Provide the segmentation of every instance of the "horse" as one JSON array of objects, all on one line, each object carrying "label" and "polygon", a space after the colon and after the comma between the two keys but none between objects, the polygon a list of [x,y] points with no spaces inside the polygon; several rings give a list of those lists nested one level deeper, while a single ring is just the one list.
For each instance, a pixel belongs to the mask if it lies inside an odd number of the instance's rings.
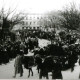
[{"label": "horse", "polygon": [[34,56],[24,56],[23,59],[23,64],[25,68],[29,70],[28,79],[30,76],[30,71],[32,74],[33,77],[33,72],[32,68],[35,64],[34,63]]},{"label": "horse", "polygon": [[39,68],[42,63],[42,59],[39,54],[36,54],[35,57],[35,63],[37,66],[38,74],[39,72]]}]

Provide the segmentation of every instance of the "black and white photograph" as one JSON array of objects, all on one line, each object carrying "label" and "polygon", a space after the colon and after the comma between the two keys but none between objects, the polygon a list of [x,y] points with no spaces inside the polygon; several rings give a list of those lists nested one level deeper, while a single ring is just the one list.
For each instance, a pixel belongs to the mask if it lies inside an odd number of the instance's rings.
[{"label": "black and white photograph", "polygon": [[0,79],[47,79],[54,80],[52,79],[69,80],[79,80],[80,78],[80,0],[0,0]]}]

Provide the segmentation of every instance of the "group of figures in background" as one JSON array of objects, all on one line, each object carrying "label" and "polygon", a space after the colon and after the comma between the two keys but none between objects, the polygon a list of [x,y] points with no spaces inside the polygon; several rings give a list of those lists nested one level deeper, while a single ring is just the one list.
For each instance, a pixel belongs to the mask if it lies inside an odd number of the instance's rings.
[{"label": "group of figures in background", "polygon": [[[48,46],[43,47],[43,48],[39,46],[38,37],[35,35],[35,38],[30,36],[28,37],[27,38],[24,42],[22,41],[21,43],[20,41],[16,42],[10,42],[10,41],[6,43],[0,45],[0,64],[4,63],[8,63],[11,59],[15,58],[15,65],[14,63],[15,70],[14,77],[16,77],[16,74],[19,73],[20,73],[20,76],[23,76],[23,66],[22,66],[23,64],[26,69],[29,69],[29,73],[28,77],[30,77],[30,73],[31,71],[33,77],[33,73],[34,73],[32,69],[33,66],[37,66],[37,68],[39,75],[39,79],[42,79],[42,77],[46,77],[48,80],[49,76],[48,78],[48,72],[52,72],[52,79],[61,79],[63,78],[62,75],[61,71],[66,69],[71,68],[71,71],[75,70],[74,69],[75,64],[77,61],[80,54],[80,44],[75,44],[78,38],[76,38],[78,37],[70,34],[65,34],[64,32],[60,32],[62,33],[59,33],[59,39],[58,37],[57,39],[55,34],[53,40],[51,36],[51,38],[47,36],[47,40],[50,40],[51,42],[51,44],[46,45]],[[31,55],[27,56],[29,55],[27,54],[33,54]]]},{"label": "group of figures in background", "polygon": [[19,55],[21,48],[24,52],[24,54],[27,54],[28,53],[28,49],[32,50],[33,49],[36,47],[38,47],[38,39],[34,38],[36,39],[28,38],[29,39],[25,42],[19,42],[21,41],[15,42],[10,42],[12,41],[5,42],[2,44],[0,44],[0,64],[4,63],[8,63],[11,59],[15,58],[18,53]]}]

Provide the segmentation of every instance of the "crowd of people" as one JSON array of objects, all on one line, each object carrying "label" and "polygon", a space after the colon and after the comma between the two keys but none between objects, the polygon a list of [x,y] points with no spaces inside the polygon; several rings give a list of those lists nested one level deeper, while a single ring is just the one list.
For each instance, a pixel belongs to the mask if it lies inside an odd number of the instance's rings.
[{"label": "crowd of people", "polygon": [[38,47],[38,40],[39,39],[35,38],[28,37],[24,42],[22,41],[16,41],[18,42],[14,41],[16,42],[7,41],[1,44],[0,45],[0,64],[5,64],[9,62],[9,61],[17,56],[18,53],[19,55],[21,48],[23,50],[24,54],[27,54],[28,53],[28,49],[32,50],[33,49],[36,47]]},{"label": "crowd of people", "polygon": [[[47,80],[48,78],[48,72],[51,71],[52,73],[52,79],[56,79],[57,78],[61,79],[63,78],[61,72],[61,70],[65,70],[69,68],[71,68],[71,72],[72,71],[74,70],[74,66],[78,59],[78,55],[80,55],[79,53],[80,51],[79,47],[80,47],[79,43],[77,44],[75,44],[77,40],[77,37],[68,33],[69,34],[64,35],[64,32],[58,34],[59,36],[57,39],[55,34],[54,37],[49,38],[51,37],[50,36],[48,38],[48,35],[50,35],[51,34],[51,36],[53,35],[51,33],[50,34],[47,35],[46,33],[43,33],[44,36],[46,35],[47,37],[43,37],[45,39],[47,39],[51,41],[51,44],[50,44],[45,47],[41,48],[37,46],[37,47],[33,49],[33,51],[34,55],[33,55],[35,59],[35,63],[37,64],[38,71],[40,75],[39,76],[40,80],[42,77],[42,76],[46,76]],[[27,64],[30,64],[28,63],[24,62]],[[39,71],[40,68],[40,73]],[[31,70],[32,72],[32,69]],[[50,69],[52,70],[49,70]],[[60,76],[57,76],[58,75]]]},{"label": "crowd of people", "polygon": [[24,38],[31,36],[29,37],[34,37],[35,39],[36,36],[41,39],[45,39],[49,40],[50,39],[54,39],[55,37],[55,31],[51,32],[47,32],[39,30],[35,31],[26,31],[28,32],[24,31],[24,34],[20,33],[22,39],[26,39]]},{"label": "crowd of people", "polygon": [[[46,76],[47,80],[48,78],[48,72],[52,72],[52,79],[61,79],[63,78],[61,72],[61,70],[65,70],[69,68],[71,68],[72,72],[74,69],[74,65],[77,61],[78,59],[78,55],[80,55],[80,44],[75,44],[78,38],[76,38],[78,37],[74,35],[67,33],[69,34],[65,34],[64,32],[56,34],[51,32],[47,33],[46,32],[40,33],[39,31],[39,35],[34,32],[34,34],[32,34],[28,33],[24,40],[24,41],[13,42],[9,41],[2,44],[0,44],[0,64],[4,63],[8,63],[12,58],[15,58],[15,73],[14,77],[16,77],[16,74],[19,73],[20,73],[20,76],[24,75],[23,74],[22,64],[21,63],[23,63],[23,61],[21,62],[21,59],[24,59],[25,56],[23,55],[25,54],[27,55],[29,51],[27,50],[32,50],[34,54],[33,57],[35,60],[33,61],[35,61],[33,65],[37,65],[38,70],[40,70],[39,75],[40,80],[43,77],[41,76]],[[39,42],[38,43],[38,38],[50,40],[51,42],[52,43],[46,46],[47,47],[40,48],[38,44]],[[31,70],[32,72],[31,65],[30,68],[28,64],[31,64],[25,62],[26,60],[24,62],[24,63],[25,63],[27,67],[28,66],[27,68]]]}]

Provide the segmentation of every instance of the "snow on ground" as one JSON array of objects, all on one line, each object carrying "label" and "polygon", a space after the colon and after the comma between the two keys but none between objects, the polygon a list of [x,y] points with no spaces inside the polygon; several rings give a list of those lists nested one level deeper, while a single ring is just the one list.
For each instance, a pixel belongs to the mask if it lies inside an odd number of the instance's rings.
[{"label": "snow on ground", "polygon": [[62,71],[63,79],[74,80],[78,80],[79,78],[80,71],[80,67],[78,63],[76,63],[74,69],[73,73],[72,71],[71,73],[71,69],[65,70],[67,71]]},{"label": "snow on ground", "polygon": [[[9,61],[11,62],[5,65],[4,64],[0,66],[0,79],[14,79],[13,77],[14,73],[14,60],[11,60],[13,61]],[[79,65],[76,65],[73,72],[71,72],[71,69],[65,70],[67,71],[62,71],[63,79],[74,80],[78,80],[79,79],[80,67]],[[24,72],[22,77],[18,77],[20,76],[18,73],[15,79],[35,79],[39,79],[39,75],[36,69],[36,66],[32,68],[34,73],[34,75],[32,76],[29,77],[31,78],[28,78],[28,70],[24,68],[23,67]],[[51,77],[51,73],[49,73],[49,79],[51,79],[52,75]],[[43,79],[44,79],[44,78],[43,77]]]},{"label": "snow on ground", "polygon": [[[13,61],[9,61],[11,62],[5,65],[1,65],[0,68],[0,79],[15,79],[13,78],[14,74],[14,60],[11,60]],[[17,74],[16,79],[27,79],[28,77],[27,78],[28,74],[28,70],[24,68],[23,71],[24,69],[23,77],[18,77],[21,75]],[[34,75],[32,78],[32,76],[28,79],[36,79],[34,78],[38,77],[36,67],[33,67],[35,77]]]},{"label": "snow on ground", "polygon": [[[13,76],[14,76],[14,59],[5,65],[5,64],[0,65],[0,79],[14,79]],[[80,67],[78,63],[75,64],[75,67],[73,72],[71,72],[71,69],[69,69],[65,71],[62,71],[63,78],[65,80],[67,79],[67,80],[78,80],[79,79]],[[21,76],[18,74],[15,79],[39,79],[39,75],[38,72],[37,72],[36,67],[31,68],[33,69],[34,75],[33,76],[30,76],[30,78],[28,78],[28,70],[24,68],[23,68],[24,72],[22,77],[18,77]],[[42,40],[39,40],[39,45],[43,44],[42,45],[48,45],[45,43],[49,41],[44,40],[43,41]],[[49,73],[49,79],[51,79],[52,76],[51,76],[51,73]],[[50,43],[50,42],[49,42]],[[41,46],[42,47],[42,46]],[[43,79],[44,79],[44,78]]]},{"label": "snow on ground", "polygon": [[47,40],[43,39],[38,39],[39,45],[39,47],[44,48],[42,47],[49,45],[47,44],[51,44],[51,42]]}]

